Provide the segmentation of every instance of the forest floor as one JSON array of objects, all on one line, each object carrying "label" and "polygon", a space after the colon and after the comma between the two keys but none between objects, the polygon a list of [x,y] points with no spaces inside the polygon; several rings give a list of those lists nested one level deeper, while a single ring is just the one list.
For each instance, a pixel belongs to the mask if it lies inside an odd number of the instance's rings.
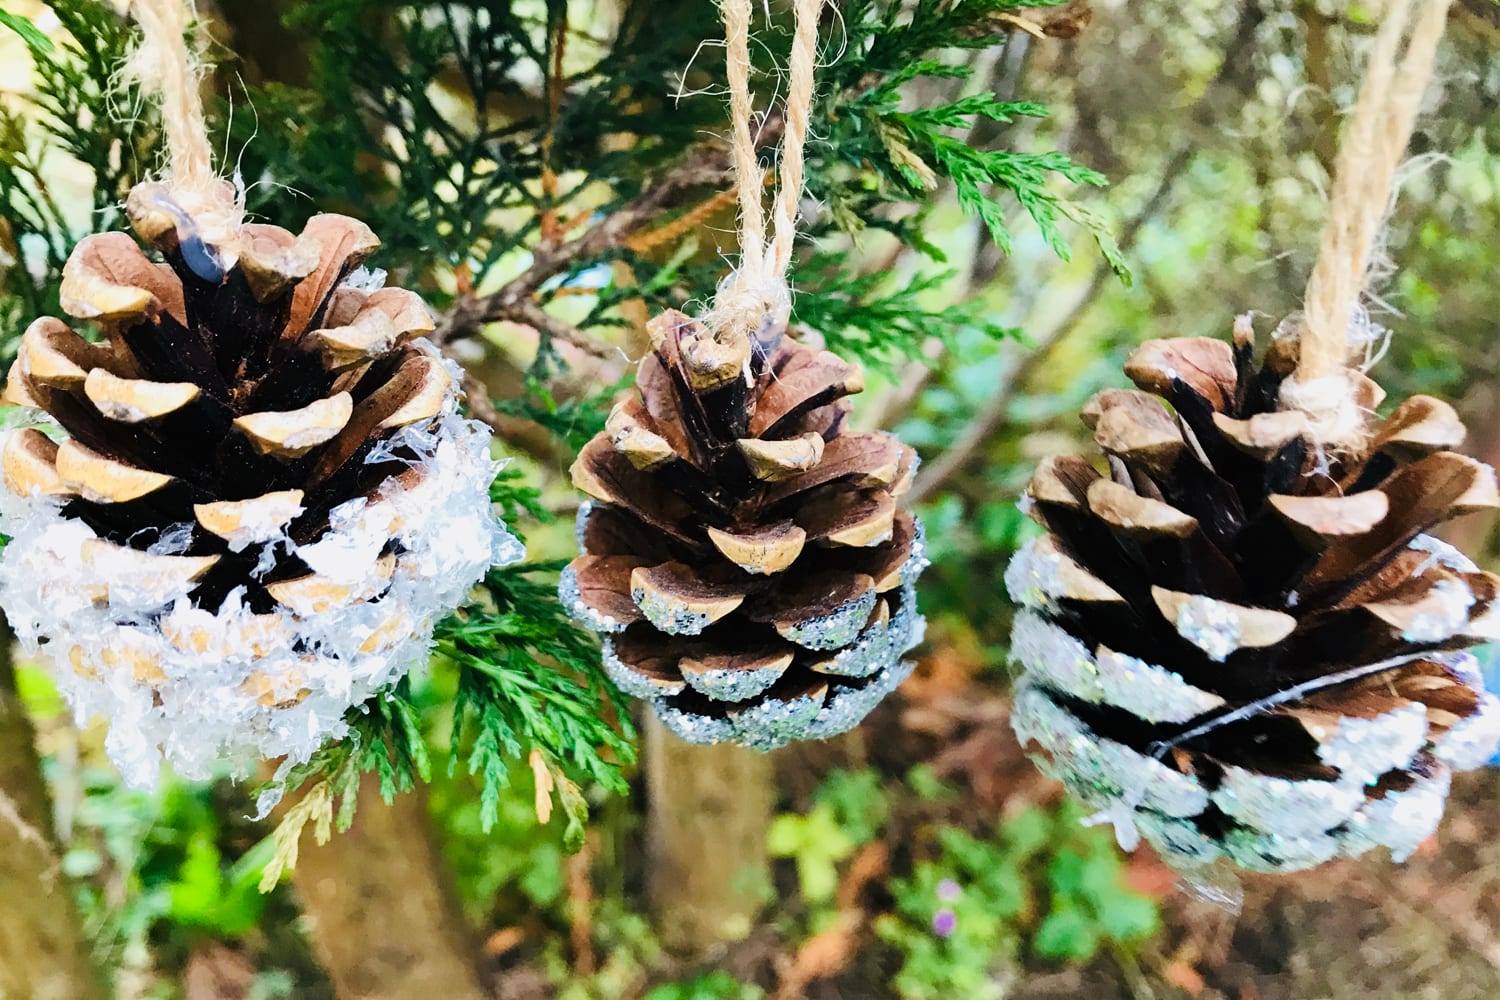
[{"label": "forest floor", "polygon": [[1011,996],[1028,1000],[1087,997],[1107,1000],[1184,995],[1205,1000],[1386,1000],[1493,1000],[1500,995],[1500,809],[1496,794],[1500,779],[1489,771],[1459,776],[1441,832],[1402,867],[1383,859],[1336,862],[1294,877],[1252,876],[1243,879],[1244,898],[1238,915],[1177,890],[1173,876],[1153,858],[1141,857],[1132,864],[1143,882],[1159,879],[1168,929],[1155,953],[1130,972],[1107,960],[1085,969],[1027,976]]},{"label": "forest floor", "polygon": [[[1244,895],[1237,911],[1194,894],[1145,846],[1129,857],[1128,882],[1160,900],[1165,930],[1135,956],[1108,954],[1084,966],[1026,967],[1005,993],[1009,1000],[1191,998],[1204,1000],[1492,1000],[1500,996],[1500,773],[1491,769],[1457,776],[1443,826],[1403,866],[1375,854],[1359,861],[1339,861],[1296,876],[1244,875],[1239,882]],[[900,758],[930,761],[938,774],[970,790],[977,805],[1010,815],[1030,804],[1056,801],[1061,789],[1031,766],[1003,721],[1009,704],[1005,696],[971,679],[943,678],[944,666],[929,661],[883,712],[897,717],[870,720],[870,732],[902,731],[907,741],[879,741],[884,750],[869,755],[886,770]],[[874,955],[805,990],[811,1000],[874,1000],[895,995],[887,984],[894,969],[870,968]]]}]

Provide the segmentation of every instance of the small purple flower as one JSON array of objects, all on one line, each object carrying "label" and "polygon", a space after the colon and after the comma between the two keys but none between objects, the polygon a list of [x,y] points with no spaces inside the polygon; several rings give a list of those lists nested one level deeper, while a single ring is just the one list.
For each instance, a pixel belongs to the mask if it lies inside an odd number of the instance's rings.
[{"label": "small purple flower", "polygon": [[956,930],[956,914],[950,909],[945,908],[936,912],[932,919],[932,931],[937,937],[946,939]]},{"label": "small purple flower", "polygon": [[961,894],[961,889],[957,882],[952,879],[944,879],[936,886],[936,894],[939,900],[943,902],[952,902],[958,899]]}]

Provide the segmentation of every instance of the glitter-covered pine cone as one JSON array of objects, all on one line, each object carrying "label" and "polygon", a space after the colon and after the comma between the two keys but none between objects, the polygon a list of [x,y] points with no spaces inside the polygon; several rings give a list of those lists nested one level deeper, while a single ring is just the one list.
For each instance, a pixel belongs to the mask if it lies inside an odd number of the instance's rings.
[{"label": "glitter-covered pine cone", "polygon": [[426,659],[435,620],[458,603],[488,566],[523,555],[488,503],[493,470],[487,429],[458,417],[455,373],[420,336],[433,327],[422,300],[359,266],[379,242],[364,224],[338,215],[316,215],[299,236],[270,225],[239,225],[209,246],[162,188],[144,185],[127,202],[134,226],[165,260],[157,264],[125,232],[89,236],[66,264],[61,292],[63,309],[103,334],[90,343],[58,319],[40,318],[26,332],[6,386],[6,401],[37,408],[35,425],[7,432],[0,444],[6,490],[0,492],[0,530],[12,538],[0,558],[0,602],[21,641],[54,661],[62,690],[81,718],[99,714],[111,722],[107,746],[129,781],[149,786],[164,756],[188,777],[206,776],[217,761],[243,768],[259,757],[305,760],[324,740],[342,735],[345,712]]},{"label": "glitter-covered pine cone", "polygon": [[849,396],[863,388],[859,369],[786,336],[769,345],[717,344],[700,322],[670,311],[649,325],[654,351],[643,358],[638,375],[639,396],[626,399],[612,412],[606,430],[585,447],[573,468],[574,484],[593,498],[579,513],[580,556],[564,572],[561,595],[579,621],[604,634],[604,662],[611,677],[628,694],[650,700],[667,727],[691,743],[731,741],[762,749],[848,731],[910,672],[901,656],[920,640],[924,623],[916,609],[913,582],[925,564],[920,524],[896,502],[910,484],[917,456],[889,435],[848,430]]},{"label": "glitter-covered pine cone", "polygon": [[[1451,451],[1465,431],[1451,407],[1431,397],[1413,396],[1369,428],[1368,441],[1347,451],[1311,445],[1304,415],[1278,406],[1281,383],[1296,367],[1296,340],[1276,338],[1260,365],[1253,358],[1253,334],[1247,317],[1236,325],[1234,345],[1203,338],[1148,341],[1131,356],[1125,371],[1141,390],[1104,390],[1082,413],[1107,460],[1103,472],[1080,456],[1045,460],[1028,487],[1026,507],[1048,532],[1020,551],[1007,572],[1008,589],[1019,606],[1011,653],[1023,668],[1012,719],[1021,742],[1040,748],[1053,774],[1114,824],[1123,844],[1143,836],[1175,864],[1195,868],[1223,858],[1246,869],[1288,872],[1385,845],[1397,859],[1409,855],[1440,821],[1452,773],[1481,765],[1500,741],[1500,703],[1484,691],[1470,647],[1500,634],[1496,578],[1426,531],[1453,516],[1498,505],[1492,469]],[[1361,405],[1372,411],[1383,393],[1356,373]]]}]

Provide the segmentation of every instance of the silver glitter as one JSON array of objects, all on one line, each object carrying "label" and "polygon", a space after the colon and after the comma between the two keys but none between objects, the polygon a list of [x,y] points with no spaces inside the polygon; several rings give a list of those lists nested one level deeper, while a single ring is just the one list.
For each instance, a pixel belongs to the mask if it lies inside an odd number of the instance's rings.
[{"label": "silver glitter", "polygon": [[575,519],[575,542],[580,552],[588,552],[585,543],[585,538],[588,520],[595,508],[595,502],[590,499],[582,502],[577,511]]},{"label": "silver glitter", "polygon": [[1440,768],[1431,778],[1419,778],[1413,786],[1404,791],[1386,793],[1384,798],[1368,800],[1349,821],[1336,832],[1342,855],[1355,858],[1379,846],[1389,847],[1393,861],[1403,862],[1436,830],[1442,818],[1451,783],[1451,772],[1446,768]]},{"label": "silver glitter", "polygon": [[1214,661],[1222,662],[1240,646],[1241,624],[1236,609],[1224,603],[1202,595],[1193,595],[1183,602],[1174,625],[1178,633],[1199,648]]},{"label": "silver glitter", "polygon": [[1181,676],[1164,668],[1101,647],[1097,661],[1080,641],[1032,610],[1018,613],[1011,636],[1011,656],[1046,686],[1088,702],[1109,704],[1129,711],[1150,722],[1185,722],[1226,703],[1220,697],[1188,684]]},{"label": "silver glitter", "polygon": [[785,638],[806,648],[818,650],[840,649],[854,640],[874,609],[878,596],[871,588],[824,615],[785,625],[776,624],[777,631]]},{"label": "silver glitter", "polygon": [[1454,725],[1439,739],[1433,749],[1435,756],[1455,770],[1462,771],[1479,767],[1492,757],[1500,743],[1500,701],[1494,694],[1482,693],[1475,711]]},{"label": "silver glitter", "polygon": [[1203,834],[1197,825],[1189,819],[1165,816],[1149,810],[1137,812],[1135,819],[1140,835],[1175,866],[1194,867],[1210,865],[1221,857],[1221,850],[1217,841]]},{"label": "silver glitter", "polygon": [[1010,657],[1048,687],[1092,703],[1098,703],[1102,697],[1097,668],[1086,646],[1060,627],[1033,611],[1021,611],[1015,618],[1010,641]]},{"label": "silver glitter", "polygon": [[872,709],[910,675],[915,666],[914,661],[900,661],[886,667],[862,688],[851,688],[835,684],[829,697],[805,732],[805,738],[826,738],[849,731],[867,716]]},{"label": "silver glitter", "polygon": [[728,718],[717,718],[686,712],[674,706],[669,699],[660,699],[655,701],[655,709],[665,728],[686,742],[701,745],[713,744],[733,739],[735,734],[735,726]]},{"label": "silver glitter", "polygon": [[1350,716],[1342,717],[1331,734],[1318,727],[1310,727],[1310,732],[1320,743],[1318,754],[1321,761],[1339,771],[1342,779],[1349,783],[1368,784],[1387,771],[1405,767],[1424,746],[1427,739],[1426,707],[1419,703],[1411,703],[1369,719]]},{"label": "silver glitter", "polygon": [[1017,689],[1012,711],[1012,726],[1023,745],[1035,741],[1055,759],[1063,780],[1091,805],[1106,807],[1115,799],[1126,801],[1132,808],[1142,807],[1173,816],[1185,817],[1200,814],[1209,804],[1209,795],[1194,778],[1172,769],[1169,765],[1109,739],[1103,739],[1049,697],[1043,689],[1024,679]]},{"label": "silver glitter", "polygon": [[1426,659],[1441,665],[1457,680],[1466,686],[1480,690],[1486,687],[1478,658],[1472,652],[1464,651],[1435,652],[1427,654]]},{"label": "silver glitter", "polygon": [[898,576],[902,586],[912,585],[923,570],[932,564],[926,556],[925,526],[920,520],[914,519],[914,533],[908,557],[898,572]]},{"label": "silver glitter", "polygon": [[1035,537],[1027,540],[1012,558],[1005,571],[1004,580],[1009,597],[1018,607],[1045,610],[1054,606],[1053,598],[1059,591],[1058,573],[1061,556],[1055,551],[1040,553],[1036,551],[1041,537]]},{"label": "silver glitter", "polygon": [[1081,824],[1086,827],[1108,825],[1112,827],[1118,847],[1125,852],[1134,852],[1139,846],[1141,837],[1136,824],[1134,807],[1124,799],[1120,799],[1102,810],[1082,819]]},{"label": "silver glitter", "polygon": [[711,699],[730,702],[743,701],[765,692],[782,677],[786,670],[786,666],[771,666],[755,669],[720,669],[698,670],[683,669],[678,665],[687,684]]},{"label": "silver glitter", "polygon": [[1418,643],[1440,642],[1461,631],[1469,623],[1469,610],[1475,602],[1474,595],[1464,583],[1456,578],[1441,579],[1428,591],[1439,610],[1419,613],[1413,616],[1402,636],[1407,642]]},{"label": "silver glitter", "polygon": [[787,700],[769,697],[756,702],[739,711],[731,711],[730,717],[736,741],[749,748],[764,751],[778,748],[794,740],[805,737],[822,708],[826,693],[817,692]]},{"label": "silver glitter", "polygon": [[619,658],[612,640],[605,638],[602,645],[602,661],[608,676],[621,691],[633,697],[645,699],[655,699],[665,695],[678,694],[687,687],[683,680],[670,681],[653,678],[634,669]]},{"label": "silver glitter", "polygon": [[1363,787],[1358,783],[1311,780],[1291,780],[1258,773],[1236,766],[1226,766],[1221,783],[1211,798],[1223,813],[1258,831],[1273,831],[1285,837],[1294,838],[1323,834],[1347,820],[1364,801]]},{"label": "silver glitter", "polygon": [[1128,711],[1150,723],[1185,722],[1226,703],[1221,697],[1188,684],[1179,674],[1136,658],[1100,647],[1096,662],[1105,703]]},{"label": "silver glitter", "polygon": [[698,635],[713,621],[707,612],[695,610],[684,603],[658,592],[649,591],[642,587],[632,587],[631,598],[644,615],[657,629],[670,635]]},{"label": "silver glitter", "polygon": [[1315,867],[1335,857],[1339,851],[1339,840],[1333,834],[1319,833],[1297,836],[1270,833],[1239,827],[1229,832],[1220,843],[1225,856],[1239,866],[1248,870],[1271,873],[1293,872]]},{"label": "silver glitter", "polygon": [[855,641],[831,658],[809,666],[817,672],[836,676],[863,677],[875,672],[888,662],[891,656],[889,637],[895,620],[889,623],[877,623],[864,630]]},{"label": "silver glitter", "polygon": [[[1452,545],[1434,536],[1426,534],[1419,534],[1413,538],[1407,547],[1409,550],[1428,553],[1433,557],[1433,561],[1449,569],[1462,573],[1472,573],[1480,571],[1478,566],[1462,552]],[[1419,576],[1426,572],[1429,565],[1425,564],[1416,571],[1415,576]]]},{"label": "silver glitter", "polygon": [[587,603],[584,599],[573,568],[570,564],[561,572],[559,584],[559,599],[572,618],[596,632],[611,633],[623,631],[628,624],[605,615]]},{"label": "silver glitter", "polygon": [[918,640],[911,635],[917,622],[914,587],[909,584],[901,589],[899,608],[886,623],[877,623],[864,630],[855,641],[831,658],[810,666],[821,673],[838,676],[861,677],[868,676],[890,664],[915,645]]}]

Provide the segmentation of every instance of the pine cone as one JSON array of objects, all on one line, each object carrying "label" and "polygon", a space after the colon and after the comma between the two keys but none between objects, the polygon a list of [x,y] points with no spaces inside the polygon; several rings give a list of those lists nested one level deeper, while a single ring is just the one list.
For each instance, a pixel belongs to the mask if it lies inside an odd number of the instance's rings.
[{"label": "pine cone", "polygon": [[260,756],[305,760],[327,737],[341,735],[344,712],[425,659],[435,618],[454,606],[491,563],[518,559],[523,551],[494,516],[487,494],[493,474],[488,431],[457,416],[455,375],[420,336],[433,327],[422,300],[358,266],[379,242],[363,223],[333,214],[313,217],[299,237],[270,225],[242,225],[211,246],[158,185],[134,190],[128,203],[134,227],[166,260],[154,264],[125,232],[87,237],[64,267],[62,308],[104,334],[99,342],[86,341],[58,319],[40,318],[26,331],[6,388],[6,400],[40,409],[37,426],[7,432],[0,445],[6,491],[0,491],[0,530],[13,537],[0,557],[0,601],[21,641],[57,662],[60,686],[81,718],[98,713],[112,721],[107,747],[133,784],[151,784],[164,755],[189,777],[205,777],[216,759],[243,765]]},{"label": "pine cone", "polygon": [[[1114,823],[1122,844],[1142,835],[1179,866],[1206,865],[1221,857],[1251,870],[1291,871],[1383,846],[1402,859],[1432,832],[1440,819],[1452,772],[1481,765],[1500,741],[1500,702],[1483,690],[1474,657],[1463,649],[1500,635],[1497,578],[1425,531],[1452,516],[1498,504],[1492,469],[1453,452],[1465,431],[1451,407],[1431,397],[1413,396],[1373,426],[1368,442],[1340,453],[1311,445],[1302,413],[1277,407],[1280,386],[1296,365],[1296,339],[1276,338],[1257,368],[1249,319],[1236,323],[1234,347],[1206,337],[1149,341],[1132,354],[1124,370],[1142,391],[1105,389],[1082,413],[1109,462],[1107,476],[1079,456],[1044,461],[1031,481],[1024,504],[1048,532],[1021,550],[1006,573],[1008,589],[1019,606],[1011,652],[1024,668],[1012,720],[1022,743],[1037,743],[1064,784]],[[1351,371],[1367,413],[1383,395],[1374,383]]]},{"label": "pine cone", "polygon": [[916,454],[888,435],[847,430],[848,396],[862,389],[862,374],[835,356],[781,337],[774,345],[716,343],[699,322],[670,311],[649,324],[654,351],[643,359],[638,374],[639,398],[628,398],[613,410],[605,430],[584,448],[573,468],[574,485],[595,499],[579,512],[580,555],[563,573],[561,596],[578,621],[603,634],[606,671],[626,693],[652,701],[666,726],[690,743],[734,742],[769,750],[795,739],[830,736],[850,729],[911,671],[900,657],[919,641],[924,623],[916,611],[913,581],[925,564],[920,524],[895,501],[910,485]]}]

